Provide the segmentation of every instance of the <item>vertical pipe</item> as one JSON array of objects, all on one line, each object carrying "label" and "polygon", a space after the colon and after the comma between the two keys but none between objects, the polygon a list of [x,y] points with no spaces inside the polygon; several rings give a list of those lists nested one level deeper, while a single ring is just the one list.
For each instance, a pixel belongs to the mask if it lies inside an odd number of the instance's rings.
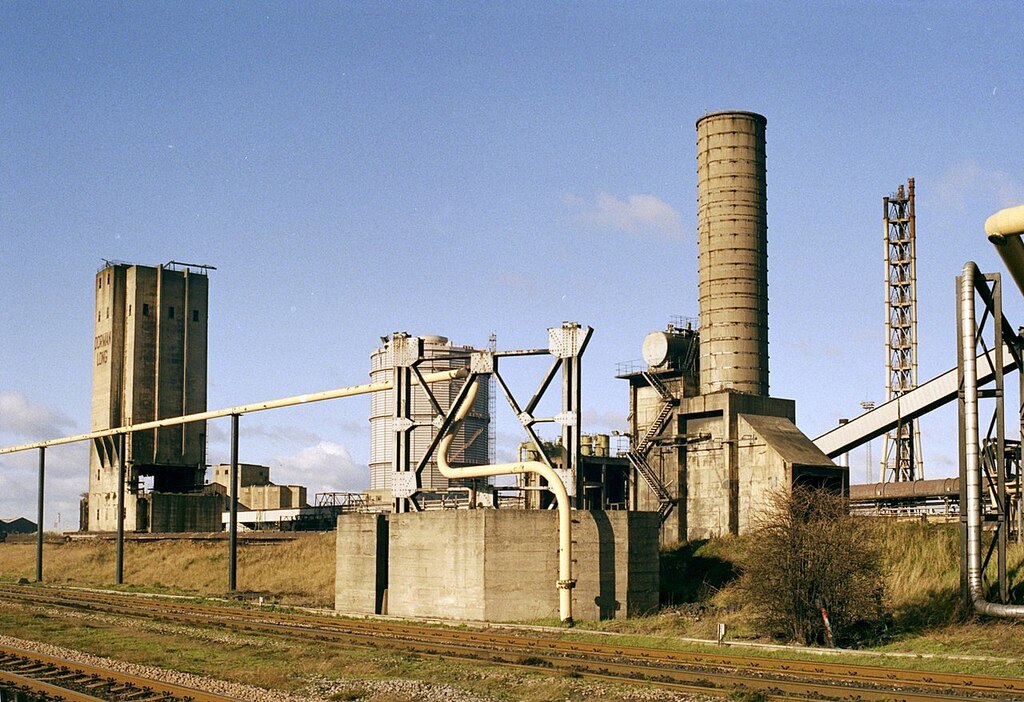
[{"label": "vertical pipe", "polygon": [[567,491],[559,475],[545,463],[535,461],[454,468],[448,463],[447,454],[453,440],[476,397],[480,377],[475,376],[466,381],[470,384],[461,405],[453,416],[451,424],[437,448],[437,464],[442,475],[448,478],[466,478],[485,477],[512,474],[535,473],[547,480],[549,489],[554,493],[558,512],[559,534],[559,578],[556,584],[558,590],[560,620],[567,626],[573,626],[572,607],[572,590],[577,583],[572,576],[572,532],[571,505]]},{"label": "vertical pipe", "polygon": [[[849,462],[850,458],[848,450],[840,456],[840,466],[844,467],[848,469],[850,464]],[[840,418],[838,421],[839,426],[843,426],[849,422],[849,418]]]},{"label": "vertical pipe", "polygon": [[567,476],[574,482],[574,495],[571,499],[576,509],[583,509],[583,476],[578,464],[579,456],[579,421],[578,408],[575,404],[577,382],[576,359],[573,355],[563,359],[562,363],[563,381],[562,394],[563,398],[562,409],[563,414],[569,419],[563,424],[561,435],[564,450],[562,468]]},{"label": "vertical pipe", "polygon": [[38,457],[37,524],[36,555],[35,582],[42,582],[43,553],[44,511],[45,455],[45,447],[40,447]]},{"label": "vertical pipe", "polygon": [[228,589],[231,593],[236,590],[237,582],[237,518],[239,478],[238,473],[238,448],[239,414],[231,414],[229,497],[230,512],[229,525],[229,557]]},{"label": "vertical pipe", "polygon": [[[966,495],[966,531],[964,535],[966,560],[966,599],[974,611],[990,616],[1024,618],[1024,606],[992,603],[985,600],[982,579],[982,534],[983,526],[982,503],[982,467],[980,457],[977,358],[977,329],[975,305],[975,292],[976,280],[985,286],[985,280],[974,262],[968,262],[959,278],[958,331],[959,336],[958,351],[962,392],[961,435],[961,482],[962,496]],[[997,329],[1002,315],[1001,310],[993,312],[993,324]],[[996,349],[997,368],[1001,362],[1001,348]]]},{"label": "vertical pipe", "polygon": [[[974,353],[974,343],[968,344],[964,312],[965,306],[962,301],[956,307],[956,327],[961,340],[957,345],[957,364],[958,386],[961,390],[958,402],[958,467],[959,489],[960,563],[960,589],[964,611],[970,611],[972,604],[970,589],[968,541],[969,528],[967,510],[963,508],[968,504],[967,481],[967,446],[966,377],[965,353]],[[965,265],[965,272],[956,278],[956,288],[959,301],[967,284],[964,280],[968,273]]]},{"label": "vertical pipe", "polygon": [[125,499],[126,468],[125,463],[126,435],[122,433],[117,435],[118,482],[117,497],[117,534],[116,557],[116,585],[123,585],[124,537]]}]

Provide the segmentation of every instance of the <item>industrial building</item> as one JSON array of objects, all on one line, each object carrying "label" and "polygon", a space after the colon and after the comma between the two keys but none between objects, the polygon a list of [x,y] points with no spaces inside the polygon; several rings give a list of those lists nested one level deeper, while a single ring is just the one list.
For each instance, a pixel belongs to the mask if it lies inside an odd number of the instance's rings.
[{"label": "industrial building", "polygon": [[[205,411],[206,405],[207,371],[208,267],[172,263],[156,267],[108,262],[96,275],[91,427],[94,431]],[[82,509],[82,530],[116,531],[119,472],[123,461],[125,479],[124,528],[129,531],[208,530],[220,522],[216,496],[201,495],[205,476],[206,428],[202,422],[135,432],[126,437],[123,457],[116,437],[95,438],[91,445],[88,495]]]},{"label": "industrial building", "polygon": [[236,518],[240,527],[249,530],[272,529],[300,529],[302,524],[320,517],[323,510],[310,507],[307,501],[307,487],[300,485],[277,485],[270,480],[270,467],[262,465],[239,463],[237,467],[237,490],[233,491],[230,484],[231,464],[220,464],[212,466],[212,480],[206,487],[206,491],[221,496],[221,512],[218,518],[218,528],[230,522],[230,500],[235,493],[238,501]]},{"label": "industrial building", "polygon": [[[239,463],[238,468],[238,485],[237,494],[240,509],[257,511],[307,508],[307,487],[300,485],[278,485],[270,481],[270,467],[261,465]],[[230,464],[220,464],[212,467],[212,480],[209,488],[225,496],[225,502],[232,497],[233,493],[230,483]]]},{"label": "industrial building", "polygon": [[[769,396],[765,118],[747,111],[705,114],[697,123],[700,328],[672,326],[643,340],[645,366],[619,375],[630,382],[630,447],[624,459],[609,456],[607,436],[583,440],[579,425],[579,360],[590,334],[574,323],[549,331],[549,353],[557,359],[540,387],[550,386],[560,363],[565,363],[562,412],[551,420],[562,426],[563,438],[549,445],[532,430],[539,394],[523,407],[509,394],[497,368],[501,357],[538,353],[534,350],[487,354],[469,364],[479,387],[481,376],[495,376],[531,439],[520,447],[520,463],[475,470],[476,475],[516,472],[527,511],[491,510],[429,514],[350,515],[339,518],[336,608],[348,611],[503,620],[552,615],[557,611],[568,622],[573,610],[593,618],[628,616],[657,605],[658,577],[649,564],[657,562],[659,546],[744,532],[752,527],[774,493],[801,483],[848,491],[848,469],[836,465],[796,427],[795,402]],[[574,508],[571,541],[555,541],[556,519],[546,508],[555,506],[542,490],[558,475]],[[571,548],[576,567],[570,579],[553,558]],[[595,583],[614,583],[612,599],[591,592]],[[623,497],[626,511],[608,511]],[[587,470],[588,460],[600,470]]]},{"label": "industrial building", "polygon": [[13,534],[21,534],[34,533],[37,528],[35,523],[23,517],[6,519],[0,519],[0,535]]},{"label": "industrial building", "polygon": [[642,344],[647,368],[620,375],[630,383],[630,460],[637,473],[631,509],[659,511],[663,522],[661,537],[663,545],[741,533],[752,527],[774,490],[787,490],[797,482],[848,490],[848,469],[836,465],[796,427],[795,402],[769,396],[766,153],[766,118],[750,112],[718,112],[705,115],[697,121],[699,306],[700,329],[672,327],[649,335]]}]

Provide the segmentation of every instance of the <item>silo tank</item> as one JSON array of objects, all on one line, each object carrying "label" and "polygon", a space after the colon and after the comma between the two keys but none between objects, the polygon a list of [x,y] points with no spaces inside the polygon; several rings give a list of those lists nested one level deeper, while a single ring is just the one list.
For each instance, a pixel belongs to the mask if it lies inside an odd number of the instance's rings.
[{"label": "silo tank", "polygon": [[[371,491],[390,488],[393,469],[394,433],[392,426],[394,396],[391,390],[372,392],[370,400],[371,447],[369,464]],[[473,408],[456,435],[450,451],[452,466],[487,464],[489,455],[489,384],[481,383]],[[443,336],[423,336],[425,359],[418,367],[424,374],[469,366],[468,356],[477,349],[466,346],[454,346]],[[424,391],[418,384],[412,387],[411,412],[413,421],[423,426],[411,432],[411,450],[413,465],[425,454],[437,429],[431,425],[437,414]],[[390,341],[371,354],[370,382],[391,381],[393,373],[391,346]],[[465,382],[461,379],[432,383],[431,390],[442,409],[448,411]],[[421,475],[421,487],[426,491],[448,488],[449,482],[438,470],[435,455],[426,465]]]},{"label": "silo tank", "polygon": [[700,386],[702,395],[728,390],[768,396],[767,227],[765,145],[766,117],[750,112],[717,112],[705,115],[697,121],[699,296],[700,318]]},{"label": "silo tank", "polygon": [[693,341],[693,332],[656,331],[649,334],[644,338],[642,349],[643,360],[650,368],[671,366],[673,361],[677,361],[685,356],[689,346]]}]

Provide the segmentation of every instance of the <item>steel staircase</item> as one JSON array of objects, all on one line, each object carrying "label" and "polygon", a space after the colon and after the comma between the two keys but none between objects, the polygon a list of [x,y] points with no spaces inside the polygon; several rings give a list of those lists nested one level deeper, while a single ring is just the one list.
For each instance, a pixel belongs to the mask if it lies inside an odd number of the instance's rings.
[{"label": "steel staircase", "polygon": [[665,520],[674,507],[674,501],[670,492],[647,460],[647,454],[655,438],[663,429],[677,402],[661,380],[649,372],[645,371],[641,373],[645,379],[659,394],[664,402],[658,414],[634,447],[626,453],[627,458],[658,498],[660,505],[658,511],[661,521]]}]

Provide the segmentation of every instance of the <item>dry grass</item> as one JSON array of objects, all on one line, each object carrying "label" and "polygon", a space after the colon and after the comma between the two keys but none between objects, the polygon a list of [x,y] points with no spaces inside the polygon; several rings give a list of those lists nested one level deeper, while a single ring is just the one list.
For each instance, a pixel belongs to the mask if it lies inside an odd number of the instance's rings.
[{"label": "dry grass", "polygon": [[[331,607],[334,600],[335,534],[301,534],[293,541],[239,542],[236,582],[239,590],[274,594],[282,604]],[[126,541],[124,559],[124,582],[127,587],[196,595],[221,595],[227,592],[228,566],[228,546],[226,541],[202,541],[177,540],[146,542]],[[97,540],[44,544],[43,579],[49,583],[92,586],[111,586],[115,580],[116,547],[113,541]],[[0,579],[10,581],[22,578],[33,579],[35,571],[35,545],[30,543],[1,543],[0,548]]]}]

